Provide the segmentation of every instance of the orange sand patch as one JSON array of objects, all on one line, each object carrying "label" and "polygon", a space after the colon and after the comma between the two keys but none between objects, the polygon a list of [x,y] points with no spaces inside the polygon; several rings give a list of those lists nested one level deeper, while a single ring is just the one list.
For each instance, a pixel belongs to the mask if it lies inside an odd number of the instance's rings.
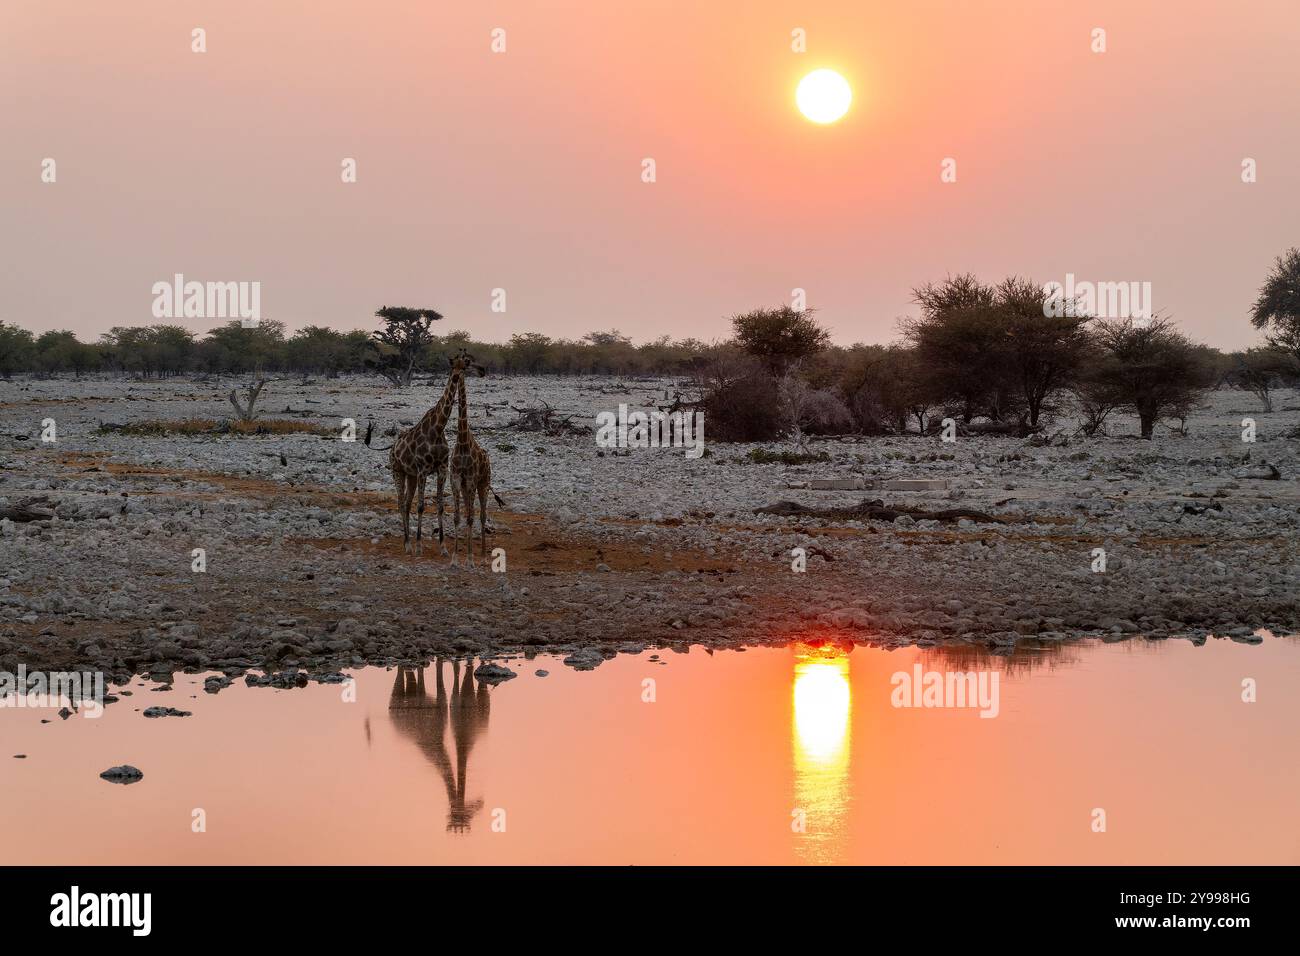
[{"label": "orange sand patch", "polygon": [[[659,572],[676,570],[722,573],[738,567],[735,560],[682,550],[594,540],[557,529],[541,514],[490,509],[489,524],[496,532],[488,534],[488,553],[498,545],[506,549],[509,569],[542,573],[593,571],[602,563],[614,571],[638,571]],[[292,486],[263,479],[192,470],[155,468],[107,461],[102,453],[65,453],[59,459],[65,466],[83,469],[97,466],[115,477],[149,479],[162,483],[193,481],[216,485],[232,494],[271,501],[288,498],[330,509],[366,509],[394,514],[392,530],[373,545],[368,538],[350,539],[329,538],[286,539],[287,544],[310,546],[335,551],[342,545],[352,552],[394,561],[448,561],[438,553],[436,508],[426,507],[424,519],[424,554],[417,559],[404,553],[395,494],[388,491],[341,492],[331,488],[305,484]],[[136,494],[157,493],[192,500],[211,500],[220,496],[214,493],[161,488]],[[451,543],[449,501],[445,526],[449,551]],[[480,541],[475,531],[476,556]],[[412,535],[416,518],[412,513]]]},{"label": "orange sand patch", "polygon": [[[490,524],[496,531],[487,535],[488,556],[496,546],[505,548],[509,571],[548,574],[594,571],[602,563],[613,572],[643,571],[648,572],[683,571],[720,574],[738,570],[738,561],[713,557],[685,550],[666,551],[645,545],[645,550],[627,543],[592,540],[556,529],[541,515],[517,512],[496,512],[490,516]],[[290,543],[334,551],[342,547],[349,551],[394,561],[449,563],[438,551],[436,516],[430,536],[429,511],[425,510],[424,555],[417,557],[405,555],[401,534],[388,534],[372,544],[370,539],[311,538],[293,539]],[[474,540],[476,560],[480,560],[479,537],[476,528]],[[452,539],[449,521],[446,530],[446,545],[451,551]],[[461,558],[464,562],[464,543],[462,538]]]}]

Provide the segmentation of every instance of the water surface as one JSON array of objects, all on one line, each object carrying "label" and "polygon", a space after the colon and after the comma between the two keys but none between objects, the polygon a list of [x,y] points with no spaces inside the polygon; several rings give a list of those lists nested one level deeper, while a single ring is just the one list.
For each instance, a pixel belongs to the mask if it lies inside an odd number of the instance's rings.
[{"label": "water surface", "polygon": [[[1079,644],[999,658],[976,651],[778,649],[618,657],[589,672],[576,672],[549,657],[508,662],[521,676],[494,688],[475,681],[466,665],[447,662],[418,671],[360,669],[353,694],[330,684],[283,692],[237,684],[215,696],[202,692],[202,675],[178,675],[173,691],[152,692],[140,681],[99,719],[56,719],[50,711],[0,710],[0,816],[6,823],[0,863],[746,864],[765,863],[954,864],[1300,864],[1296,803],[1300,787],[1300,643],[1271,637],[1257,647],[1213,640],[1201,648],[1184,641]],[[918,663],[926,670],[998,670],[999,714],[987,720],[976,709],[895,708],[891,676]],[[100,771],[123,762],[144,770],[144,781],[124,787],[98,779]],[[193,717],[146,719],[137,710],[155,704],[191,710]],[[1242,679],[1257,680],[1258,702],[1242,702]],[[1106,832],[1092,830],[1097,808],[1106,812]],[[207,830],[194,832],[195,810],[202,810]]]}]

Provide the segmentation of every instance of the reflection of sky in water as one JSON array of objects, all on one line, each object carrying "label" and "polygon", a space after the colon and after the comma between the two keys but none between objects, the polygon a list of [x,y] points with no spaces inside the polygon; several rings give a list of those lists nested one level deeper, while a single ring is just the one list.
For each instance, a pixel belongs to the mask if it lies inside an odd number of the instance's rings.
[{"label": "reflection of sky in water", "polygon": [[836,862],[843,851],[843,833],[849,798],[851,692],[848,657],[837,654],[833,656],[811,648],[797,645],[793,685],[793,763],[795,807],[805,811],[807,832],[795,835],[797,852],[809,862]]},{"label": "reflection of sky in water", "polygon": [[[1269,638],[1258,647],[1211,639],[1201,648],[1180,640],[1019,648],[1010,657],[967,646],[930,650],[857,647],[849,654],[806,644],[728,654],[673,654],[666,664],[626,654],[581,673],[548,656],[508,663],[520,677],[492,688],[472,679],[474,662],[436,662],[422,669],[358,668],[354,695],[322,683],[287,692],[235,684],[217,696],[203,693],[203,674],[177,674],[174,689],[159,693],[140,680],[99,718],[59,720],[48,711],[0,707],[1,819],[22,821],[6,831],[0,864],[245,864],[856,864],[1300,864],[1294,794],[1299,790],[1300,658],[1296,641]],[[972,709],[893,708],[891,674],[920,664],[932,670],[1000,670],[1000,716],[985,721]],[[97,779],[106,766],[124,761],[142,769],[144,781],[124,788]],[[148,720],[140,711],[154,702],[194,712],[185,720]],[[201,798],[211,832],[192,834],[190,812]],[[1093,833],[1089,812],[1098,805],[1107,809],[1109,832]],[[1244,677],[1261,679],[1258,703],[1240,700]],[[640,698],[647,675],[660,683],[656,704]],[[806,813],[806,833],[791,833],[792,808]],[[230,766],[256,767],[256,774],[230,773]],[[1159,725],[1157,738],[1132,730]]]}]

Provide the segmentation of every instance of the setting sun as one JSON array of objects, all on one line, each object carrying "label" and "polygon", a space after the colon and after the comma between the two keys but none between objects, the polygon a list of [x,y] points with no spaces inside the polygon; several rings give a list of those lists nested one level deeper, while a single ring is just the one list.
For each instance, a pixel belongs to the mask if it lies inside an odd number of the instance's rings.
[{"label": "setting sun", "polygon": [[841,75],[830,69],[818,69],[808,74],[800,81],[796,93],[796,103],[803,115],[814,122],[824,124],[835,122],[846,114],[852,99],[852,91],[848,83]]}]

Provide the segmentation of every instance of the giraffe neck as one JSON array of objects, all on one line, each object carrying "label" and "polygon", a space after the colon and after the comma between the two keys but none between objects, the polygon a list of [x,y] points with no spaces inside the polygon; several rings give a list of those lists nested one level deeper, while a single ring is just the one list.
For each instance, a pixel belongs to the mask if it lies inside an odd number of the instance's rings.
[{"label": "giraffe neck", "polygon": [[450,415],[452,402],[456,394],[458,383],[463,381],[463,374],[461,370],[453,369],[443,394],[439,400],[425,416],[427,424],[435,433],[440,433],[445,427]]},{"label": "giraffe neck", "polygon": [[466,392],[463,375],[458,385],[458,420],[457,437],[458,443],[467,443],[469,435]]}]

